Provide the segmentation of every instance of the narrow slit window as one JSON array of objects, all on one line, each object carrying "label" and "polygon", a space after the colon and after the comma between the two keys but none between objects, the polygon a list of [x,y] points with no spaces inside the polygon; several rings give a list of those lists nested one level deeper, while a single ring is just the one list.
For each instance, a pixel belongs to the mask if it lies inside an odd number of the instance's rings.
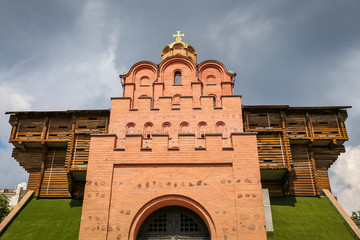
[{"label": "narrow slit window", "polygon": [[181,73],[179,72],[175,72],[174,77],[174,85],[181,85]]}]

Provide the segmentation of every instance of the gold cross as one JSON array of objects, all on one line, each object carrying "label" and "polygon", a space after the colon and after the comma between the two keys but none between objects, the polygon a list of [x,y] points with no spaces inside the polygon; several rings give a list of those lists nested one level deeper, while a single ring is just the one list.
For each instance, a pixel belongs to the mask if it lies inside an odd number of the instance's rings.
[{"label": "gold cross", "polygon": [[176,42],[181,42],[182,38],[180,37],[184,36],[184,34],[180,34],[181,31],[177,31],[177,34],[173,34],[173,37],[176,37]]}]

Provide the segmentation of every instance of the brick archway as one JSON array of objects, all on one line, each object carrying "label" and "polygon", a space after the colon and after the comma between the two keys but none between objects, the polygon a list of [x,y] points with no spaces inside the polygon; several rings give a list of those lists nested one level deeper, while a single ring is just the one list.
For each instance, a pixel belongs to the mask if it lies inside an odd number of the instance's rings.
[{"label": "brick archway", "polygon": [[206,226],[209,231],[210,236],[216,236],[216,228],[212,219],[212,218],[206,209],[200,204],[194,200],[185,196],[179,195],[166,195],[154,199],[145,204],[135,215],[131,224],[129,231],[129,239],[135,240],[139,230],[141,226],[145,220],[150,214],[159,209],[164,207],[171,206],[178,206],[187,208],[191,210],[197,214],[204,222]]}]

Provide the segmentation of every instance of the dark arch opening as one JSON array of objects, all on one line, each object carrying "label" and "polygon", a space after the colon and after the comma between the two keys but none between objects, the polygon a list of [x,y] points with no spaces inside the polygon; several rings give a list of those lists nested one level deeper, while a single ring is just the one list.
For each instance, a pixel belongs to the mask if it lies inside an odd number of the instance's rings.
[{"label": "dark arch opening", "polygon": [[189,209],[183,207],[177,206],[167,206],[159,209],[155,211],[147,217],[141,226],[136,238],[137,240],[174,239],[187,239],[206,240],[210,240],[209,232],[203,220],[194,212]]}]

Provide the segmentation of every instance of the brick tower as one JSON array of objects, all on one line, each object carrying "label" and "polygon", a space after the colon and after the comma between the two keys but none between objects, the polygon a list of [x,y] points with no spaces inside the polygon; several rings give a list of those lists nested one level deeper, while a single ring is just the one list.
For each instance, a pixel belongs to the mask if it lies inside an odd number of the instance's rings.
[{"label": "brick tower", "polygon": [[112,97],[108,134],[93,134],[91,138],[80,232],[80,239],[253,239],[266,239],[265,222],[256,133],[243,131],[241,96],[233,94],[233,89],[235,73],[229,72],[221,62],[210,60],[197,64],[197,53],[193,47],[183,42],[178,31],[176,41],[163,48],[160,65],[144,61],[134,64],[129,72],[121,76],[123,87],[123,97]]}]

